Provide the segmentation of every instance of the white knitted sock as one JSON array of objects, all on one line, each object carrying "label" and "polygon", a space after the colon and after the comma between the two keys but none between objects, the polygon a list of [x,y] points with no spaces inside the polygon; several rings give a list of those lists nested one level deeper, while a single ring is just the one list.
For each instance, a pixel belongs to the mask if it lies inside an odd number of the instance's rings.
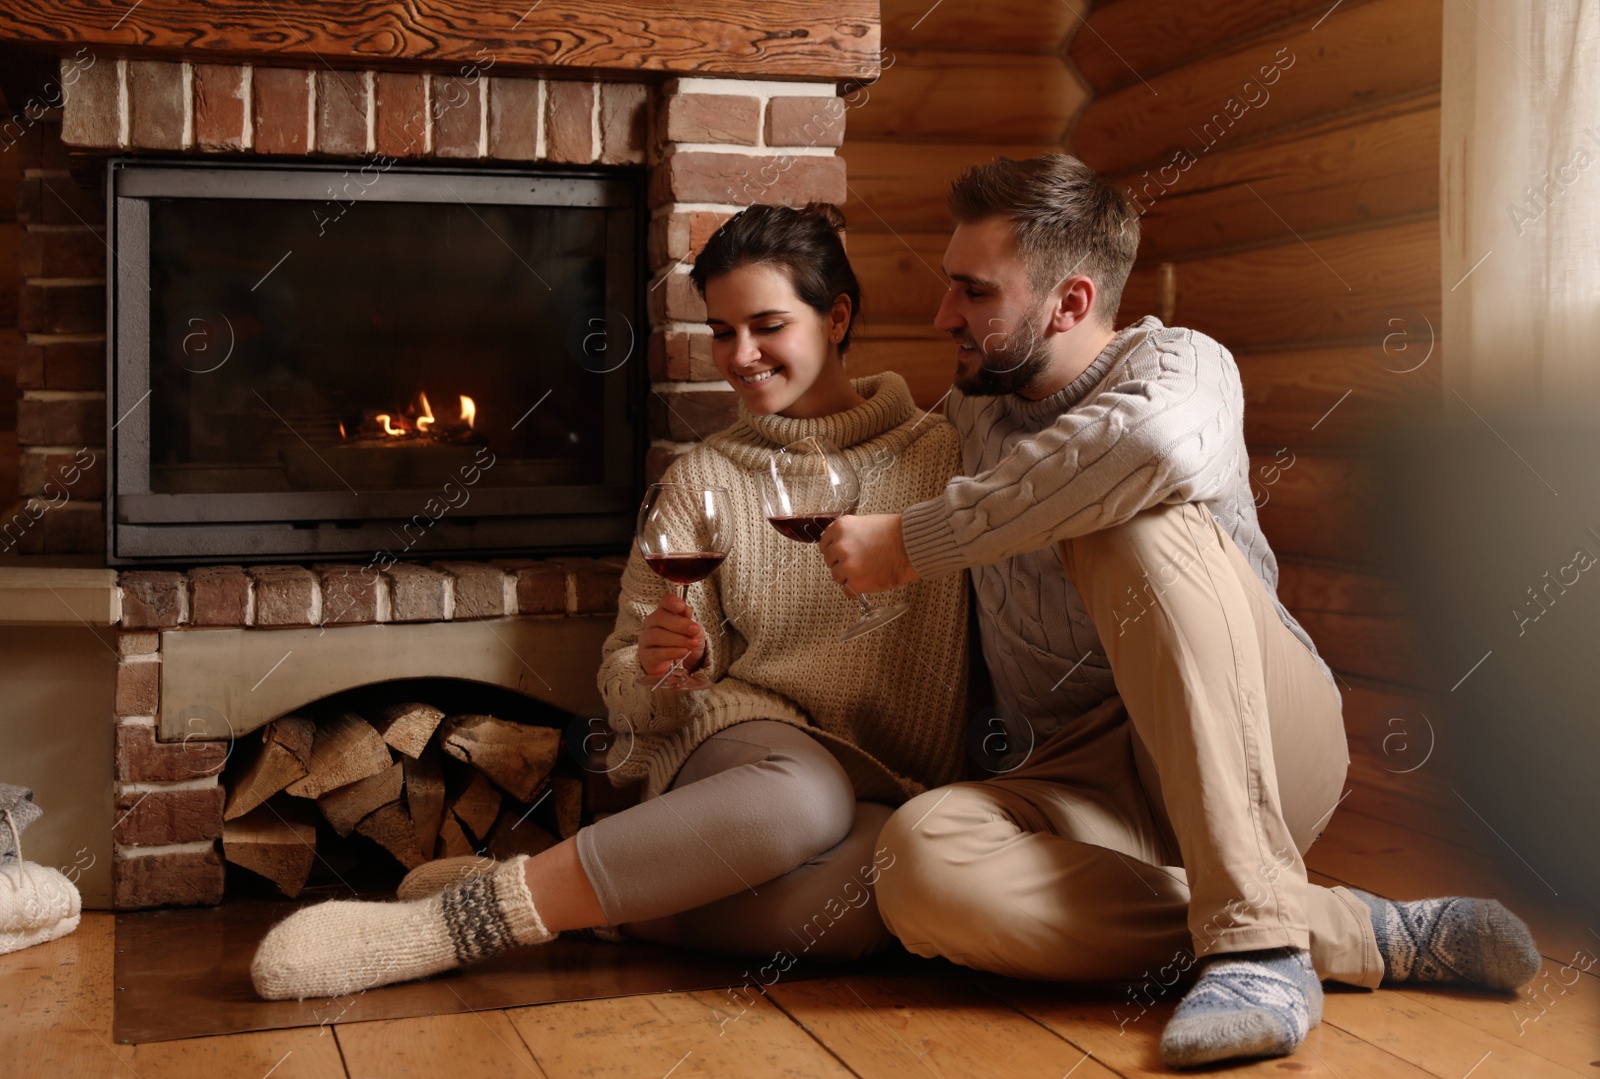
[{"label": "white knitted sock", "polygon": [[[476,856],[457,856],[428,862],[410,871],[397,888],[396,897],[403,900],[420,899],[443,891],[452,885],[493,872],[499,864],[494,859]],[[591,939],[609,943],[622,943],[626,939],[615,926],[596,926],[588,928],[566,930],[560,935],[570,938]]]},{"label": "white knitted sock", "polygon": [[492,873],[500,865],[495,859],[477,856],[455,856],[427,862],[409,871],[396,890],[396,898],[403,900],[415,900],[441,893],[450,887]]},{"label": "white knitted sock", "polygon": [[396,982],[425,977],[497,954],[513,946],[541,943],[554,939],[534,907],[524,874],[525,855],[502,863],[492,874],[470,880],[430,897],[406,902],[333,901],[304,909],[279,922],[264,938],[252,963],[252,980],[259,996],[274,1000],[341,995]]}]

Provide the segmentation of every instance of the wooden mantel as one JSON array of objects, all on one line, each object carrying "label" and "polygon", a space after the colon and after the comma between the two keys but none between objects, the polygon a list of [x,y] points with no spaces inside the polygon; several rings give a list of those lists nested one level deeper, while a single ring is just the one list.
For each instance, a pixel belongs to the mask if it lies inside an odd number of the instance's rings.
[{"label": "wooden mantel", "polygon": [[0,6],[0,38],[65,56],[84,46],[98,54],[140,59],[328,65],[341,68],[406,67],[437,71],[494,67],[505,71],[563,68],[576,75],[612,72],[740,76],[764,79],[807,77],[857,81],[875,80],[880,69],[880,9],[878,0],[705,0],[679,4],[664,0],[138,0],[12,0]]}]

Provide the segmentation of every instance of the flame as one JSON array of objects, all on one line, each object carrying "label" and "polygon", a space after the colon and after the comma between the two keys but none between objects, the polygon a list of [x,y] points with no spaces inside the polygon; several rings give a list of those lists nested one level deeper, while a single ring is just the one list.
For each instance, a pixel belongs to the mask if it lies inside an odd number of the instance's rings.
[{"label": "flame", "polygon": [[348,437],[345,426],[341,421],[338,426],[341,440],[347,439]]},{"label": "flame", "polygon": [[[474,399],[463,394],[458,396],[460,404],[459,420],[441,420],[437,417],[425,392],[419,392],[415,404],[400,412],[377,413],[362,422],[357,431],[357,438],[379,435],[398,439],[454,442],[471,441],[477,409]],[[343,422],[339,426],[341,439],[351,437]]]}]

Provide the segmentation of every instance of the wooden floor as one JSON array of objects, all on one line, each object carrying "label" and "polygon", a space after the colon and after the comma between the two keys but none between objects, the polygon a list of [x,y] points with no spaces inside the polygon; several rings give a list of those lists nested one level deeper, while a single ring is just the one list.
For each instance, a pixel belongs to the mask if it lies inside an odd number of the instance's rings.
[{"label": "wooden floor", "polygon": [[[1175,1000],[1158,998],[1141,1017],[1123,994],[1011,981],[951,969],[929,976],[868,976],[777,983],[742,1007],[727,992],[679,993],[134,1045],[111,1042],[113,920],[95,912],[68,938],[0,958],[0,1076],[51,1079],[79,1077],[247,1079],[551,1077],[780,1076],[1094,1077],[1162,1075],[1155,1042]],[[1494,835],[1415,788],[1397,792],[1392,777],[1356,764],[1350,794],[1309,859],[1319,883],[1342,882],[1405,898],[1431,894],[1499,894],[1532,924],[1547,964],[1538,980],[1514,998],[1438,990],[1329,991],[1323,1021],[1296,1057],[1222,1070],[1225,1074],[1466,1078],[1600,1075],[1600,927],[1554,915],[1514,879],[1497,883],[1487,853],[1495,850]]]}]

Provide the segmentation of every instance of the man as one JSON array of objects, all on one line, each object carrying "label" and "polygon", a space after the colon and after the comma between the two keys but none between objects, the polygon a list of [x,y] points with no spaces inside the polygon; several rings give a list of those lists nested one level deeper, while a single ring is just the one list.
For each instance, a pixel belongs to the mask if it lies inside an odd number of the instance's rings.
[{"label": "man", "polygon": [[910,950],[1013,976],[1065,980],[1145,980],[1139,1000],[1158,1000],[1198,960],[1201,971],[1162,1036],[1162,1057],[1173,1067],[1294,1052],[1321,1016],[1323,978],[1369,987],[1404,981],[1456,982],[1511,990],[1533,979],[1540,962],[1526,927],[1496,901],[1457,899],[1396,903],[1349,889],[1310,886],[1301,856],[1332,817],[1348,766],[1339,692],[1306,633],[1276,599],[1277,564],[1258,524],[1249,484],[1241,383],[1231,355],[1211,338],[1146,317],[1117,332],[1111,326],[1138,244],[1138,221],[1124,195],[1073,157],[1053,155],[972,167],[955,181],[948,200],[956,225],[943,266],[951,282],[934,323],[957,342],[957,370],[946,413],[963,437],[965,470],[940,497],[897,514],[841,518],[821,542],[835,579],[854,592],[872,592],[964,568],[972,571],[984,649],[1002,717],[1024,721],[1032,751],[1008,772],[922,794],[895,812],[880,841],[896,858],[877,886],[884,920]]}]

